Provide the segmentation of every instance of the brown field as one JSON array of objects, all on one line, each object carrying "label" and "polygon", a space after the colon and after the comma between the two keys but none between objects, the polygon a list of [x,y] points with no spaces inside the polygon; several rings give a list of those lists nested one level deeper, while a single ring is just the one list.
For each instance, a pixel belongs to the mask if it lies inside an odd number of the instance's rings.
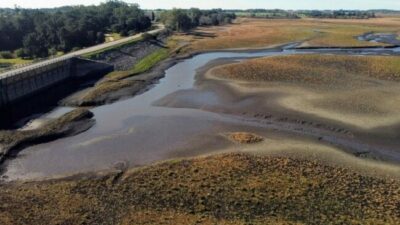
[{"label": "brown field", "polygon": [[0,186],[0,223],[5,225],[12,224],[165,224],[185,224],[189,223],[208,224],[325,224],[333,221],[337,224],[395,224],[399,220],[400,184],[398,180],[386,179],[363,175],[345,168],[328,166],[318,162],[287,157],[258,156],[247,154],[226,154],[209,157],[168,162],[139,169],[123,174],[119,173],[96,177],[87,177],[39,182],[5,184]]},{"label": "brown field", "polygon": [[188,34],[183,34],[175,36],[175,38],[190,43],[185,51],[199,51],[215,49],[242,48],[257,48],[284,44],[292,42],[304,42],[302,46],[373,46],[377,45],[382,46],[383,44],[362,41],[358,41],[355,37],[371,31],[378,32],[399,32],[400,19],[396,18],[382,18],[363,20],[338,20],[330,19],[321,20],[313,19],[283,20],[251,19],[247,18],[245,19],[238,19],[234,24],[221,27],[216,27],[200,28]]},{"label": "brown field", "polygon": [[[314,55],[299,55],[275,57],[269,57],[245,61],[244,63],[233,64],[216,68],[213,71],[218,77],[232,79],[257,82],[262,81],[269,82],[273,81],[288,82],[300,82],[309,85],[315,84],[328,86],[337,84],[344,85],[348,84],[354,77],[348,80],[348,76],[354,76],[374,78],[379,80],[400,81],[400,62],[399,58],[394,56],[390,57],[382,56],[355,56],[333,55]],[[358,85],[363,84],[357,82]]]}]

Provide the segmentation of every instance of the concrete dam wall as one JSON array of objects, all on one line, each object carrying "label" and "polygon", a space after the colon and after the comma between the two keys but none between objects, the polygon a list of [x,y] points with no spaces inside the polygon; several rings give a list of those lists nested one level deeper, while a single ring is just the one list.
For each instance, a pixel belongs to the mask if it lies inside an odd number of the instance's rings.
[{"label": "concrete dam wall", "polygon": [[70,58],[68,59],[62,60],[31,68],[24,70],[20,70],[6,76],[0,77],[0,108],[1,108],[18,101],[29,97],[36,93],[51,87],[68,79],[79,78],[90,78],[90,76],[102,73],[110,72],[114,69],[113,65],[103,63],[79,58]]}]

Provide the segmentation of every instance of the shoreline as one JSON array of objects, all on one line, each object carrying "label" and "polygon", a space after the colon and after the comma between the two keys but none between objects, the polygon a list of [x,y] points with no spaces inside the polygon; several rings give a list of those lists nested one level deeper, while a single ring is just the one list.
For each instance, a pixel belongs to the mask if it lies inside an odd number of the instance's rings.
[{"label": "shoreline", "polygon": [[95,123],[94,117],[93,113],[86,109],[77,109],[65,114],[59,118],[50,121],[37,128],[30,130],[0,131],[1,148],[0,157],[0,177],[5,169],[6,161],[10,158],[17,157],[16,155],[26,147],[42,143],[50,142],[62,138],[76,135],[86,131],[92,127]]},{"label": "shoreline", "polygon": [[[282,116],[282,121],[278,118],[279,121],[276,122],[282,123],[284,126],[288,126],[283,124],[287,124],[290,126],[294,126],[299,121],[293,121],[285,117],[286,118],[283,122],[283,118]],[[180,57],[179,60],[176,58],[167,60],[170,62],[174,62],[176,63],[172,65],[174,65],[179,62],[187,58],[189,58],[195,56],[195,54],[191,54],[183,57]],[[204,67],[215,67],[214,63],[215,64],[217,65],[221,63],[219,62],[215,62],[211,61]],[[202,71],[204,72],[208,70],[206,69],[202,67],[203,68],[198,68],[198,72],[196,76]],[[200,81],[200,84],[202,79],[196,79],[195,82],[196,86]],[[252,119],[252,117],[254,116],[248,115],[250,116],[245,116],[244,119]],[[352,155],[355,155],[359,153],[359,151],[349,152],[354,154]],[[164,75],[166,71],[159,68],[158,72],[162,71],[163,73]],[[317,135],[315,138],[317,140],[319,136],[321,136],[321,134],[320,133],[318,137]],[[331,132],[329,127],[328,126],[327,131]],[[226,59],[225,62],[227,61],[227,62],[231,61],[231,59],[229,60]],[[270,49],[269,50],[273,51],[276,49]],[[141,74],[144,76],[146,76],[146,74]],[[257,118],[253,118],[259,120],[258,116]],[[325,143],[328,140],[324,140]],[[335,145],[334,142],[333,143],[329,143]],[[198,54],[202,54],[200,53],[195,53]],[[220,60],[224,61],[223,59]],[[164,76],[165,75],[161,76],[164,77]],[[291,128],[292,130],[294,129],[292,128]],[[66,175],[69,176],[71,175]]]},{"label": "shoreline", "polygon": [[[138,94],[142,93],[150,89],[156,85],[161,78],[165,77],[165,71],[183,60],[192,58],[195,56],[202,54],[224,52],[230,52],[251,53],[263,51],[285,51],[285,47],[294,45],[292,42],[287,44],[279,45],[253,49],[240,49],[232,50],[234,49],[200,51],[187,54],[169,57],[169,58],[159,63],[149,71],[126,79],[127,80],[140,81],[144,81],[145,85],[132,88],[133,87],[129,87],[125,89],[121,89],[115,92],[112,92],[105,96],[102,96],[101,103],[112,103],[119,100],[124,98],[133,97]],[[292,121],[285,117],[284,117],[281,122],[288,123],[297,123],[297,120]],[[343,49],[343,53],[348,54],[347,49]],[[99,106],[103,104],[93,104],[92,107]],[[353,154],[357,154],[360,152],[358,151],[353,152]],[[199,82],[198,80],[195,80],[195,84]],[[205,68],[199,68],[201,70]]]},{"label": "shoreline", "polygon": [[[243,53],[252,53],[264,51],[276,51],[295,50],[306,51],[303,53],[308,53],[307,50],[314,54],[334,53],[337,54],[359,54],[357,53],[351,53],[352,50],[378,50],[380,49],[387,50],[399,48],[400,46],[368,46],[346,47],[296,47],[300,42],[293,42],[291,43],[281,44],[261,47],[247,48],[215,49],[191,52],[176,56],[171,56],[157,64],[157,65],[146,72],[123,79],[122,81],[132,82],[131,84],[114,91],[110,92],[88,101],[82,101],[82,95],[84,95],[85,91],[80,94],[73,94],[62,101],[62,105],[76,107],[85,106],[94,107],[113,103],[122,99],[133,97],[146,91],[154,85],[165,76],[165,71],[183,60],[192,58],[198,55],[212,53],[222,53],[226,52]],[[387,52],[374,52],[377,55],[389,53]],[[390,55],[399,55],[393,52],[389,52]],[[339,50],[336,52],[332,52],[329,50]],[[142,84],[137,84],[137,82],[142,82]]]},{"label": "shoreline", "polygon": [[[398,143],[394,142],[393,138],[385,137],[387,135],[393,136],[393,133],[381,134],[379,123],[376,129],[363,128],[334,118],[324,117],[324,115],[312,114],[307,111],[297,110],[288,106],[284,100],[290,97],[286,96],[294,94],[286,91],[288,89],[301,96],[296,91],[303,91],[305,87],[290,83],[280,82],[263,83],[265,86],[259,86],[254,82],[219,77],[213,74],[215,69],[229,65],[241,64],[234,60],[226,60],[222,59],[217,62],[211,63],[200,70],[197,76],[196,85],[204,91],[218,90],[217,95],[224,99],[220,105],[205,110],[213,112],[220,112],[227,115],[242,117],[259,122],[278,126],[282,128],[289,127],[288,132],[297,132],[309,136],[314,137],[321,142],[325,142],[338,147],[343,151],[358,157],[364,157],[373,159],[377,161],[391,162],[397,164],[400,162],[400,154],[397,150]],[[246,95],[247,112],[245,109],[230,107],[232,100],[235,104]],[[385,126],[389,129],[395,129],[398,125],[395,123],[389,126]],[[179,102],[172,107],[183,107]],[[167,98],[174,98],[179,97],[179,95],[172,95]]]}]

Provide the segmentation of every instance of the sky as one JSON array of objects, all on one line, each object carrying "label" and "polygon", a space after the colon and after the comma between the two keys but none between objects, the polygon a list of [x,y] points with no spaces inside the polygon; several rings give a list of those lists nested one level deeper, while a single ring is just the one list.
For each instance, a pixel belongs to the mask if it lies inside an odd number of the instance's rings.
[{"label": "sky", "polygon": [[[273,9],[277,8],[282,9],[362,9],[385,9],[400,10],[400,0],[125,0],[125,2],[132,3],[137,3],[144,9],[148,9],[163,8],[168,9],[176,7],[177,8],[186,8],[195,7],[205,9],[215,8],[236,9],[262,8]],[[7,7],[12,8],[16,5],[25,8],[48,8],[69,5],[89,5],[98,4],[106,0],[0,0],[0,8],[4,8]]]}]

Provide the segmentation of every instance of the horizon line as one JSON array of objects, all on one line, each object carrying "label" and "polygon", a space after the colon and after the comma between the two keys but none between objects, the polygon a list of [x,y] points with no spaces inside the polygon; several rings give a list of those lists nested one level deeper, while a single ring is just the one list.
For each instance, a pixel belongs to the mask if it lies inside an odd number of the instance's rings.
[{"label": "horizon line", "polygon": [[[181,9],[188,10],[186,9],[196,8],[202,10],[211,10],[215,9],[230,10],[244,11],[253,10],[274,10],[295,11],[304,11],[308,10],[327,11],[338,11],[342,10],[355,11],[371,11],[375,10],[390,11],[396,11],[400,12],[400,9],[377,8],[365,9],[344,8],[332,9],[322,9],[312,8],[304,9],[306,8],[300,9],[296,9],[274,8],[248,8],[244,9],[236,8],[202,8],[196,7],[184,8],[180,7],[164,8],[141,8],[139,3],[139,7],[144,10],[162,10]],[[83,4],[79,4],[77,5],[68,5],[52,7],[43,7],[39,8],[29,7],[23,7],[16,5],[12,8],[13,7],[0,7],[0,9],[18,9],[16,8],[23,9],[54,9],[68,7],[90,6],[98,6],[101,4],[89,4],[87,5]],[[135,3],[127,3],[130,4],[137,4]]]}]

